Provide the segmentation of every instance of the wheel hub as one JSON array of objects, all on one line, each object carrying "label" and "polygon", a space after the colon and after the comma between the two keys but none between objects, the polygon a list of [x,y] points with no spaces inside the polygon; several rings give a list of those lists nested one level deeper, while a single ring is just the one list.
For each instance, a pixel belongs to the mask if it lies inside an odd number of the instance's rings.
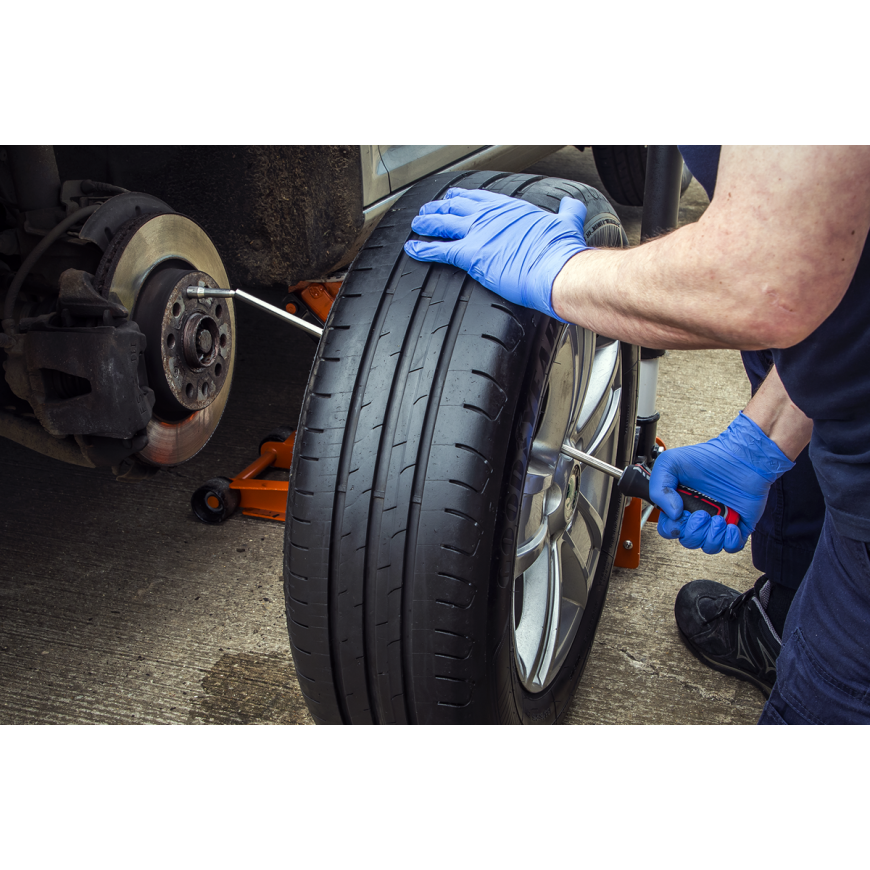
[{"label": "wheel hub", "polygon": [[217,353],[219,334],[219,326],[213,318],[200,312],[196,312],[186,318],[183,328],[183,342],[185,358],[193,371],[200,371],[209,367],[214,360]]},{"label": "wheel hub", "polygon": [[189,286],[226,287],[229,283],[221,258],[206,234],[194,221],[173,212],[145,217],[122,227],[100,266],[100,273],[109,289],[129,311],[147,337],[146,362],[149,384],[156,396],[153,416],[147,426],[148,444],[137,456],[150,465],[173,466],[189,460],[207,443],[219,421],[227,402],[234,368],[235,353],[233,301],[226,299],[188,299],[183,291]]},{"label": "wheel hub", "polygon": [[146,360],[150,386],[154,389],[156,398],[155,413],[165,421],[180,420],[211,405],[219,395],[226,380],[234,335],[228,307],[222,299],[189,299],[184,292],[190,286],[217,288],[217,284],[212,277],[201,271],[164,265],[154,270],[145,283],[138,299],[139,324],[147,339]]}]

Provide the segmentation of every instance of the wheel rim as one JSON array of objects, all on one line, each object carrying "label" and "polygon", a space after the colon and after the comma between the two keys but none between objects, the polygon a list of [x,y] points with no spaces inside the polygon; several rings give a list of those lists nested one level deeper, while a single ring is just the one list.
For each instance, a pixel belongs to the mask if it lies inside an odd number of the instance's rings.
[{"label": "wheel rim", "polygon": [[533,694],[545,690],[557,675],[577,635],[600,558],[613,482],[610,476],[577,462],[559,451],[564,442],[613,465],[619,445],[621,385],[620,342],[596,340],[595,334],[569,324],[563,331],[548,377],[542,388],[539,418],[531,446],[524,484],[513,585],[513,635],[516,667],[521,684]]}]

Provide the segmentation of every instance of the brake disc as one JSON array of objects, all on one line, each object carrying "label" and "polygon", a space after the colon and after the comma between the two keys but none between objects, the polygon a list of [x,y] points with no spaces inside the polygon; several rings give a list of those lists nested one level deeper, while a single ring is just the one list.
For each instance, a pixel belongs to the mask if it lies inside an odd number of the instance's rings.
[{"label": "brake disc", "polygon": [[137,218],[124,225],[112,239],[95,277],[95,285],[105,294],[114,292],[147,337],[146,361],[149,383],[156,396],[155,409],[147,426],[148,444],[136,457],[153,466],[173,466],[189,460],[207,443],[222,416],[229,394],[235,364],[235,327],[233,303],[228,299],[187,299],[183,291],[186,286],[228,287],[228,279],[219,254],[203,229],[190,219],[174,212]]}]

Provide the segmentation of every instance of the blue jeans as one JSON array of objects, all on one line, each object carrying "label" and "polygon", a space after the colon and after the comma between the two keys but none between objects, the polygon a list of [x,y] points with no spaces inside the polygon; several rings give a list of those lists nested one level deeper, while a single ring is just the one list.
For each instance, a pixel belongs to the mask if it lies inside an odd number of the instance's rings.
[{"label": "blue jeans", "polygon": [[785,623],[783,648],[777,660],[776,682],[759,720],[759,724],[870,724],[870,554],[868,544],[839,536],[830,520],[826,519],[814,559],[793,601]]}]

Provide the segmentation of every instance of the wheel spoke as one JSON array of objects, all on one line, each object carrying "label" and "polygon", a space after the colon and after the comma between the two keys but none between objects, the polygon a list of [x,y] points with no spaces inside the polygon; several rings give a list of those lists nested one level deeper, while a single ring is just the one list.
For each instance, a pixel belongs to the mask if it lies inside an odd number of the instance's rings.
[{"label": "wheel spoke", "polygon": [[546,521],[541,523],[534,535],[520,546],[517,551],[515,562],[514,576],[517,577],[527,571],[539,558],[547,542],[548,536],[548,525]]},{"label": "wheel spoke", "polygon": [[[578,494],[577,509],[577,517],[568,534],[575,541],[575,545],[581,546],[580,533],[582,529],[589,546],[594,549],[600,549],[603,541],[604,520],[595,504],[589,498],[582,489]],[[607,478],[603,473],[589,469],[584,472],[584,476],[592,472],[600,478],[601,482],[606,484]],[[587,482],[581,477],[583,483]]]},{"label": "wheel spoke", "polygon": [[599,423],[598,429],[593,438],[592,443],[588,445],[587,452],[597,456],[600,449],[604,442],[613,431],[619,412],[621,393],[621,389],[616,389],[610,393],[607,399],[607,403]]},{"label": "wheel spoke", "polygon": [[569,430],[571,422],[576,422],[581,414],[590,387],[590,375],[594,368],[594,361],[596,349],[596,338],[594,333],[576,327],[573,331],[574,335],[574,341],[577,351],[574,357],[574,367],[575,401],[569,419]]},{"label": "wheel spoke", "polygon": [[[520,582],[514,586],[514,596],[521,588],[521,613],[515,627],[516,656],[521,680],[529,691],[538,691],[544,686],[540,675],[547,672],[549,661],[552,657],[560,603],[556,571],[553,564],[553,548],[548,536],[545,546],[536,560],[524,574]],[[515,598],[515,614],[517,608]]]},{"label": "wheel spoke", "polygon": [[587,600],[589,577],[585,556],[565,534],[557,538],[548,538],[538,558],[525,573],[522,579],[521,615],[514,631],[521,679],[529,691],[541,691],[560,667],[570,647]]},{"label": "wheel spoke", "polygon": [[578,547],[570,535],[566,533],[559,543],[559,556],[561,568],[561,579],[560,592],[563,602],[568,601],[580,608],[584,608],[587,600],[590,575],[587,565],[590,548]]},{"label": "wheel spoke", "polygon": [[578,369],[576,360],[578,348],[577,327],[570,327],[563,332],[561,344],[557,352],[547,381],[545,407],[532,447],[532,457],[538,462],[552,469],[556,465],[561,447],[575,413],[581,373]]},{"label": "wheel spoke", "polygon": [[587,564],[587,557],[592,556],[593,566],[597,563],[597,550],[590,553],[589,549],[577,548],[569,536],[565,534],[558,549],[561,580],[561,596],[560,609],[554,653],[550,665],[550,673],[545,677],[544,682],[560,668],[573,642],[576,631],[585,609],[592,576]]},{"label": "wheel spoke", "polygon": [[618,409],[618,402],[613,403],[613,383],[619,369],[619,342],[614,341],[598,348],[595,353],[583,402],[576,420],[571,439],[579,448],[588,452],[595,452],[590,449],[601,426],[602,419],[612,404]]}]

